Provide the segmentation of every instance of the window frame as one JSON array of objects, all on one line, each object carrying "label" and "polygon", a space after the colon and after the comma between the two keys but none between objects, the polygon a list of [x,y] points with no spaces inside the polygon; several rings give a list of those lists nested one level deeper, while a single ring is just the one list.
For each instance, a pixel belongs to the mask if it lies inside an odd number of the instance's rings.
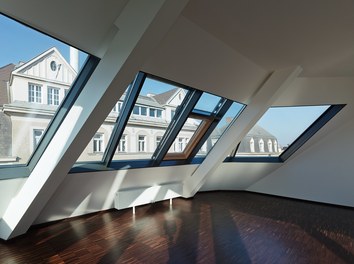
[{"label": "window frame", "polygon": [[145,135],[138,135],[137,140],[137,147],[138,145],[137,151],[140,152],[147,152],[147,148],[146,150],[147,144],[147,136]]},{"label": "window frame", "polygon": [[332,104],[302,133],[295,139],[293,143],[288,146],[286,150],[281,153],[278,157],[266,157],[262,156],[246,157],[242,157],[236,156],[237,151],[240,145],[239,143],[236,148],[235,148],[231,156],[226,158],[223,162],[241,162],[246,163],[244,162],[267,163],[284,163],[300,148],[314,135],[328,122],[347,105],[345,104]]},{"label": "window frame", "polygon": [[74,104],[77,98],[83,89],[88,80],[97,66],[100,60],[99,58],[89,54],[81,70],[68,91],[67,95],[63,100],[61,105],[58,109],[50,122],[45,130],[39,143],[36,148],[32,153],[27,163],[28,164],[4,165],[0,165],[0,180],[17,178],[21,178],[28,177],[32,171],[47,147],[49,143],[54,136],[60,125],[63,121],[69,111]]},{"label": "window frame", "polygon": [[[45,131],[45,129],[41,128],[36,128],[32,129],[32,144],[33,150],[35,150],[37,146],[38,146]],[[37,141],[37,136],[35,134],[36,132],[40,132],[41,134],[38,139]]]},{"label": "window frame", "polygon": [[[190,118],[201,120],[201,122],[198,126],[196,130],[193,134],[191,138],[185,144],[183,151],[179,152],[166,153],[164,158],[163,159],[164,161],[169,160],[185,160],[189,158],[193,150],[206,132],[212,123],[213,122],[213,118],[208,116],[201,116],[193,113],[189,115],[189,117]],[[174,139],[179,139],[183,137],[177,137]],[[178,141],[177,144],[179,143]]]},{"label": "window frame", "polygon": [[[229,108],[235,102],[224,98],[220,97],[220,101],[211,112],[202,111],[194,109],[198,101],[204,92],[176,82],[162,78],[143,72],[138,72],[135,79],[127,90],[121,113],[118,117],[105,151],[101,162],[93,161],[83,161],[75,164],[69,173],[74,173],[86,171],[130,169],[146,167],[166,166],[170,166],[190,164],[200,164],[206,157],[196,157],[196,154],[222,118]],[[154,153],[150,159],[120,160],[113,160],[119,141],[125,130],[126,125],[136,106],[140,107],[140,104],[136,105],[141,89],[145,82],[146,78],[157,80],[187,90],[187,93],[180,105],[172,110],[175,110],[175,114],[171,121]],[[198,116],[200,119],[209,120],[199,127],[198,135],[196,140],[189,139],[189,143],[195,142],[188,147],[187,152],[183,157],[174,158],[163,160],[166,154],[188,118],[194,115]],[[145,148],[148,147],[147,140]],[[244,109],[244,104],[240,112]],[[149,116],[149,111],[146,115]]]},{"label": "window frame", "polygon": [[[59,106],[60,104],[60,88],[49,86],[47,86],[47,103],[48,105]],[[57,92],[57,94],[54,93]]]},{"label": "window frame", "polygon": [[92,139],[93,147],[93,152],[94,154],[98,154],[103,153],[105,148],[104,143],[104,133],[102,133],[98,132],[97,134],[96,132]]},{"label": "window frame", "polygon": [[42,104],[43,100],[42,95],[42,85],[30,82],[28,84],[28,102],[33,103],[35,103]]}]

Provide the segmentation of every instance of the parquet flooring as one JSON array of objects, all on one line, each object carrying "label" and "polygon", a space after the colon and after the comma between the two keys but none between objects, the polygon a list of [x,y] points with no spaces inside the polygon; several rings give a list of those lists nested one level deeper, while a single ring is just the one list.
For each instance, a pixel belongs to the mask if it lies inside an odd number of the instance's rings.
[{"label": "parquet flooring", "polygon": [[168,201],[137,207],[136,214],[132,216],[132,210],[112,210],[32,227],[27,234],[9,241],[0,241],[0,263],[162,263],[322,263],[354,263],[354,209],[300,201],[244,192],[208,192],[198,194],[192,199],[175,199],[171,208]]}]

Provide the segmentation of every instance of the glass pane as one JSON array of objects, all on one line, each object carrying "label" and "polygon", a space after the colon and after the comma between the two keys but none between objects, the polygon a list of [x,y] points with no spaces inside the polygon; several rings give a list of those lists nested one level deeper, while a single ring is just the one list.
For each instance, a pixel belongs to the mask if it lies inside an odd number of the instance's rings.
[{"label": "glass pane", "polygon": [[[104,152],[106,148],[119,115],[120,114],[122,105],[129,87],[128,87],[116,104],[114,106],[109,114],[94,136],[90,141],[76,162],[102,161]],[[125,151],[126,143],[123,142],[120,148]],[[99,136],[99,142],[97,141]]]},{"label": "glass pane", "polygon": [[87,55],[60,42],[10,19],[0,14],[0,31],[5,37],[1,43],[0,70],[0,165],[15,165],[26,164],[38,145],[47,127],[70,88],[85,60]]},{"label": "glass pane", "polygon": [[185,149],[198,128],[202,122],[202,120],[200,119],[192,118],[188,118],[181,130],[177,136],[174,142],[171,146],[168,152],[169,153],[180,153],[184,152]]},{"label": "glass pane", "polygon": [[134,109],[139,108],[139,111],[133,110],[123,133],[125,136],[124,138],[125,150],[117,148],[113,160],[147,159],[151,158],[162,138],[171,120],[176,109],[182,102],[187,92],[185,89],[175,86],[156,80],[149,78],[147,78],[144,83],[135,105]]},{"label": "glass pane", "polygon": [[198,101],[194,109],[208,112],[213,112],[213,111],[220,100],[221,98],[218,96],[217,96],[204,92],[203,94]]},{"label": "glass pane", "polygon": [[207,155],[212,148],[217,142],[226,129],[227,129],[234,119],[238,117],[244,106],[244,105],[237,102],[234,102],[225,114],[211,134],[203,145],[198,152],[196,156],[199,157],[203,157]]},{"label": "glass pane", "polygon": [[250,130],[246,136],[241,142],[237,152],[236,156],[262,156],[277,157],[293,143],[316,119],[331,106],[302,106],[300,107],[276,107],[270,108],[251,130]]}]

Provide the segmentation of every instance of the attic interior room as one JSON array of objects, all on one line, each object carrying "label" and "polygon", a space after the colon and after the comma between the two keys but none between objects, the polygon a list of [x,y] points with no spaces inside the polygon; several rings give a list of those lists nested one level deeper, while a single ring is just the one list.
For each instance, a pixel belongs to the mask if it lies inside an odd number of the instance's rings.
[{"label": "attic interior room", "polygon": [[0,32],[4,35],[0,55],[0,263],[349,263],[354,263],[354,234],[352,226],[354,218],[353,166],[354,102],[354,2],[349,0],[289,0],[279,1],[233,0],[165,0],[143,1],[136,0],[10,1],[0,0]]}]

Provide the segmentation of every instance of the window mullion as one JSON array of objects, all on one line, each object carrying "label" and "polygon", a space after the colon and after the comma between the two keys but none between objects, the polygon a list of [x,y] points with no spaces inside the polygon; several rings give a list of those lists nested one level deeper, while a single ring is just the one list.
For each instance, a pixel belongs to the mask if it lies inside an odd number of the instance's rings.
[{"label": "window mullion", "polygon": [[212,122],[209,127],[191,152],[187,159],[188,164],[191,160],[198,152],[204,143],[209,137],[214,130],[216,126],[217,126],[219,122],[231,106],[233,103],[233,101],[226,99],[222,99],[220,102],[220,106],[215,114],[215,115]]},{"label": "window mullion", "polygon": [[123,133],[125,127],[128,122],[131,112],[138,97],[147,75],[147,73],[139,72],[132,86],[128,90],[123,103],[121,112],[120,112],[116,123],[109,141],[105,152],[102,160],[105,165],[108,166],[113,158],[120,139]]},{"label": "window mullion", "polygon": [[152,157],[153,166],[158,166],[161,162],[171,146],[187,119],[188,119],[189,115],[198,101],[201,96],[203,92],[197,90],[193,90],[188,92],[181,105],[178,107],[179,111],[175,114],[160,143]]}]

